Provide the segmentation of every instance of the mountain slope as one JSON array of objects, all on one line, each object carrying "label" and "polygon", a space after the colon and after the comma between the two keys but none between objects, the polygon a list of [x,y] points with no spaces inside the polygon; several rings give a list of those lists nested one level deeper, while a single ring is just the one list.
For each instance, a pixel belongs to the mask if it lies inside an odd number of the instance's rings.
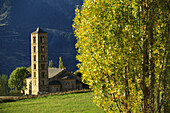
[{"label": "mountain slope", "polygon": [[[74,17],[74,10],[76,5],[81,5],[83,1],[77,0],[22,0],[13,1],[15,0],[9,0],[11,1],[7,7],[2,7],[6,1],[6,5],[8,0],[4,0],[0,2],[1,6],[1,10],[0,15],[4,14],[6,8],[7,13],[5,18],[3,18],[3,21],[0,21],[2,23],[9,23],[0,26],[0,74],[4,73],[8,75],[17,67],[22,66],[26,66],[26,67],[30,66],[30,33],[34,31],[39,26],[44,30],[48,32],[49,52],[49,60],[53,60],[54,66],[58,66],[58,59],[61,55],[64,65],[69,71],[75,71],[77,62],[75,58],[76,52],[74,45],[76,42],[71,25],[72,25],[72,20]],[[1,15],[0,18],[1,20]]]},{"label": "mountain slope", "polygon": [[1,0],[0,3],[0,26],[4,26],[7,25],[8,21],[8,17],[10,8],[11,8],[10,5],[10,1],[8,0]]}]

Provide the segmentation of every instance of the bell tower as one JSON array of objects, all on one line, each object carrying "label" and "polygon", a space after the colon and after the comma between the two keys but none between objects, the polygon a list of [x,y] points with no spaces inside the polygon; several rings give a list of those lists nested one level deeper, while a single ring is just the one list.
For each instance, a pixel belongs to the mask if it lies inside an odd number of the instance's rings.
[{"label": "bell tower", "polygon": [[31,33],[31,64],[32,74],[31,72],[32,78],[32,95],[36,95],[41,92],[47,92],[48,90],[48,45],[47,32],[43,31],[39,26],[35,31]]}]

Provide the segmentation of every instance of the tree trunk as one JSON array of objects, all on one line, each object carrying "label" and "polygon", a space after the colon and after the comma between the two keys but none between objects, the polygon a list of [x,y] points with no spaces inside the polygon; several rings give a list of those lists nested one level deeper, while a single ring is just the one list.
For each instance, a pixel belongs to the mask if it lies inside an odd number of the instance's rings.
[{"label": "tree trunk", "polygon": [[144,50],[143,57],[143,81],[142,79],[143,83],[142,81],[143,89],[144,100],[143,98],[144,104],[144,112],[147,112],[149,108],[149,96],[150,92],[149,94],[149,89],[146,85],[145,81],[146,80],[144,79],[149,77],[149,63],[148,59],[149,61],[148,49],[147,51],[148,45],[148,40],[147,38],[143,45]]},{"label": "tree trunk", "polygon": [[154,72],[155,65],[153,53],[153,47],[154,49],[153,45],[154,43],[153,30],[154,20],[152,16],[153,16],[153,10],[155,9],[152,8],[148,10],[150,11],[148,17],[149,15],[149,24],[148,22],[149,26],[149,30],[148,28],[149,32],[149,35],[150,49],[151,47],[150,52],[150,68],[151,80],[150,91],[151,95],[150,93],[151,98],[150,96],[151,102],[151,112],[154,113],[155,107],[155,102],[154,101],[155,97],[154,92],[155,86],[154,88],[155,82],[155,73],[154,75],[155,71]]}]

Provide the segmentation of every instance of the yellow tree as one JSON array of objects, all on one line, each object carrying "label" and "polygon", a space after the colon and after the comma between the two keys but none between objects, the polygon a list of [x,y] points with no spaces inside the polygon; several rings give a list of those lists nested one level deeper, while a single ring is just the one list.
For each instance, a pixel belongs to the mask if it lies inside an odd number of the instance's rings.
[{"label": "yellow tree", "polygon": [[78,66],[82,74],[83,72],[83,82],[89,85],[95,92],[94,100],[98,106],[109,112],[119,111],[120,112],[161,112],[161,110],[165,110],[165,91],[169,86],[164,84],[169,80],[167,74],[168,74],[166,69],[168,50],[168,21],[169,23],[168,1],[152,0],[85,0],[81,8],[82,9],[75,8],[75,15],[73,26],[74,32],[77,39],[76,48],[78,48],[78,53],[76,58],[81,62]]},{"label": "yellow tree", "polygon": [[51,59],[49,62],[49,68],[52,68],[53,66],[53,61]]},{"label": "yellow tree", "polygon": [[63,69],[64,68],[63,64],[62,59],[63,58],[59,57],[59,69]]}]

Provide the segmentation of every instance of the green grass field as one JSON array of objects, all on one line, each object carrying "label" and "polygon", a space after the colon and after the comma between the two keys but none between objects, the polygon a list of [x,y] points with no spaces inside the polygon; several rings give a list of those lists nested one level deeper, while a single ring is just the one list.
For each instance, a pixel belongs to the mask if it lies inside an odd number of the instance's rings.
[{"label": "green grass field", "polygon": [[90,93],[83,93],[75,94],[61,95],[49,96],[45,97],[41,97],[29,99],[20,100],[13,102],[0,103],[0,113],[104,113],[102,109],[98,108],[93,102],[93,98],[92,97],[93,93],[92,92]]}]

